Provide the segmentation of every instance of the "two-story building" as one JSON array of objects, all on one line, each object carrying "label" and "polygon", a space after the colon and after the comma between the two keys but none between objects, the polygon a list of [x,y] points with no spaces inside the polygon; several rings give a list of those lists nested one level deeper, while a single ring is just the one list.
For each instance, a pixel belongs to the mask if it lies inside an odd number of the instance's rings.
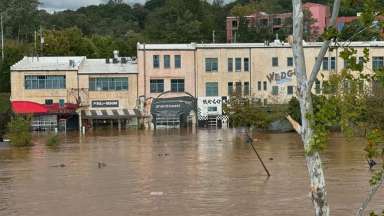
[{"label": "two-story building", "polygon": [[136,60],[116,56],[112,59],[88,59],[85,57],[25,57],[20,61],[11,67],[11,99],[13,111],[18,114],[29,115],[32,117],[32,127],[37,130],[56,129],[71,129],[78,128],[82,126],[91,127],[98,125],[115,125],[119,127],[127,127],[133,125],[137,125],[137,118],[140,114],[136,109],[138,94],[138,76]]}]

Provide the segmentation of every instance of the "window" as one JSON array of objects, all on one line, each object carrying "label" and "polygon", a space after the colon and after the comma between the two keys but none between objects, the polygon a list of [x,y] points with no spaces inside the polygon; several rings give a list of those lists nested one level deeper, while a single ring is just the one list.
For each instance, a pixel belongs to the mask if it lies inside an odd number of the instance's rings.
[{"label": "window", "polygon": [[25,89],[65,89],[66,87],[66,77],[64,76],[55,76],[51,75],[47,76],[42,76],[28,75],[26,76],[25,77]]},{"label": "window", "polygon": [[207,82],[206,85],[206,96],[218,96],[218,83],[216,82]]},{"label": "window", "polygon": [[175,60],[175,68],[181,68],[181,55],[176,55],[174,56]]},{"label": "window", "polygon": [[153,68],[159,68],[160,64],[160,59],[159,55],[153,55]]},{"label": "window", "polygon": [[373,57],[372,60],[372,69],[375,70],[382,69],[384,65],[384,57]]},{"label": "window", "polygon": [[217,112],[217,107],[208,107],[208,112]]},{"label": "window", "polygon": [[287,60],[287,66],[293,66],[293,57],[288,57]]},{"label": "window", "polygon": [[315,83],[315,90],[316,94],[320,94],[321,92],[321,84],[319,80],[316,80]]},{"label": "window", "polygon": [[157,93],[164,92],[164,80],[160,79],[153,79],[155,80],[150,80],[150,92],[153,93]]},{"label": "window", "polygon": [[216,58],[206,58],[205,61],[206,72],[217,72],[218,70],[218,59]]},{"label": "window", "polygon": [[272,95],[276,95],[275,96],[279,94],[279,87],[277,86],[272,86]]},{"label": "window", "polygon": [[294,86],[287,86],[287,94],[289,95],[293,95],[293,90],[294,92],[293,87]]},{"label": "window", "polygon": [[244,87],[243,92],[244,96],[249,96],[250,94],[250,87],[249,82],[244,82]]},{"label": "window", "polygon": [[263,90],[266,91],[267,91],[267,82],[265,80],[263,83]]},{"label": "window", "polygon": [[171,91],[174,92],[184,92],[184,79],[172,79],[171,82]]},{"label": "window", "polygon": [[181,55],[175,55],[175,68],[181,68]]},{"label": "window", "polygon": [[232,96],[233,94],[233,82],[228,82],[228,96]]},{"label": "window", "polygon": [[170,68],[170,55],[164,55],[164,68]]},{"label": "window", "polygon": [[272,57],[272,66],[274,67],[278,66],[278,57]]},{"label": "window", "polygon": [[112,78],[108,77],[98,77],[96,78],[89,78],[89,91],[127,91],[128,89],[128,77],[116,77]]},{"label": "window", "polygon": [[323,60],[323,70],[329,70],[329,64],[328,57],[324,57]]},{"label": "window", "polygon": [[235,85],[235,91],[237,95],[241,96],[242,87],[242,83],[240,82],[236,82]]},{"label": "window", "polygon": [[59,99],[59,104],[62,109],[65,105],[65,100],[63,99]]},{"label": "window", "polygon": [[358,64],[359,64],[363,65],[364,63],[364,57],[359,57],[358,60]]},{"label": "window", "polygon": [[240,72],[241,70],[241,58],[236,58],[235,61],[235,68],[236,72]]},{"label": "window", "polygon": [[249,71],[249,58],[244,58],[244,71],[247,72]]},{"label": "window", "polygon": [[233,72],[233,58],[228,58],[228,72]]},{"label": "window", "polygon": [[261,81],[258,81],[257,85],[258,84],[257,86],[259,92],[260,91],[261,91],[262,88]]},{"label": "window", "polygon": [[331,70],[335,70],[336,68],[336,58],[335,57],[331,57]]},{"label": "window", "polygon": [[53,100],[51,99],[46,99],[45,101],[45,105],[52,105],[53,104]]}]

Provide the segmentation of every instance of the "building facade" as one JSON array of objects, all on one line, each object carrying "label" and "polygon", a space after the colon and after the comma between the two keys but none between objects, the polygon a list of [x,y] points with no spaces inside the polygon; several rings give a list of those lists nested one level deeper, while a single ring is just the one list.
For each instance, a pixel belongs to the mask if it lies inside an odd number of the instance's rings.
[{"label": "building facade", "polygon": [[[161,83],[166,83],[170,80],[176,79],[184,77],[184,82],[193,87],[187,89],[194,97],[229,97],[235,94],[254,98],[264,103],[269,104],[287,103],[296,92],[296,79],[291,45],[278,41],[268,44],[259,43],[245,44],[180,44],[176,45],[172,44],[164,44],[160,45],[152,44],[147,44],[146,49],[151,50],[156,49],[155,53],[148,52],[146,57],[150,62],[147,61],[147,66],[152,67],[157,58],[150,55],[164,56],[164,54],[172,56],[180,54],[180,49],[188,48],[181,56],[183,67],[188,71],[181,73],[167,73],[167,69],[163,72],[161,68],[155,74],[166,74],[162,79]],[[314,93],[322,93],[318,91],[327,80],[329,75],[333,73],[340,73],[344,66],[344,62],[340,55],[342,48],[333,47],[324,57],[318,81],[314,87]],[[362,57],[364,48],[370,48],[370,61],[365,67],[366,73],[370,73],[373,69],[378,68],[383,66],[384,51],[384,42],[373,41],[371,42],[352,42],[348,46],[355,48],[358,56]],[[304,43],[304,47],[306,58],[306,65],[309,73],[315,62],[317,56],[322,44],[317,42]],[[147,86],[151,85],[152,76],[144,77],[142,70],[150,71],[146,68],[145,70],[139,62],[138,68],[141,86]],[[143,50],[143,44],[138,44],[138,57],[142,56]],[[146,98],[154,94],[145,94]]]},{"label": "building facade", "polygon": [[[292,28],[292,13],[286,13],[268,14],[264,12],[255,12],[255,13],[244,17],[249,25],[249,27],[257,28],[260,27],[264,28],[266,27],[270,28],[273,33],[283,28]],[[328,24],[330,16],[330,10],[329,6],[316,3],[307,2],[302,6],[311,13],[314,23],[310,26],[310,30],[312,33],[316,33],[316,35],[321,35]],[[226,18],[226,27],[227,43],[236,43],[237,33],[238,28],[240,23],[240,17],[236,16],[230,16]]]},{"label": "building facade", "polygon": [[85,57],[41,57],[37,58],[26,57],[11,67],[11,99],[13,111],[20,114],[31,115],[33,128],[37,130],[47,130],[64,128],[64,130],[78,128],[83,126],[92,127],[96,124],[102,124],[115,125],[120,128],[129,126],[133,124],[137,124],[137,119],[133,119],[140,114],[135,110],[138,96],[137,86],[138,78],[136,62],[131,59],[116,57],[112,59],[88,59]]},{"label": "building facade", "polygon": [[[189,125],[197,118],[213,121],[218,119],[226,121],[219,109],[226,100],[235,95],[249,98],[262,104],[284,104],[296,95],[296,78],[291,45],[277,40],[271,43],[188,44],[137,44],[137,58],[123,58],[116,56],[112,59],[88,59],[84,57],[46,57],[34,58],[26,57],[11,67],[11,95],[12,107],[15,113],[32,115],[35,125],[42,127],[66,128],[79,127],[114,126],[120,128],[138,125],[138,117],[145,117],[148,121],[162,126],[173,125]],[[340,55],[342,49],[335,46],[325,54],[318,78],[313,88],[313,93],[321,94],[322,86],[326,85],[329,75],[341,72],[346,65]],[[364,72],[369,73],[384,66],[384,42],[377,41],[351,42],[347,46],[356,49],[359,62],[366,47],[370,50],[369,62],[364,65]],[[309,73],[315,62],[322,43],[313,42],[304,42],[307,72]]]}]

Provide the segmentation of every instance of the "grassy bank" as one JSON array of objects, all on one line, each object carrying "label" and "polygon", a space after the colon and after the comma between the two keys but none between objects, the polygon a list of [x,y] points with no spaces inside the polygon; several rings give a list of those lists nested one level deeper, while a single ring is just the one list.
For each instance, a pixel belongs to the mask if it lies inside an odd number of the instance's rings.
[{"label": "grassy bank", "polygon": [[10,110],[10,93],[0,93],[0,113],[5,113]]}]

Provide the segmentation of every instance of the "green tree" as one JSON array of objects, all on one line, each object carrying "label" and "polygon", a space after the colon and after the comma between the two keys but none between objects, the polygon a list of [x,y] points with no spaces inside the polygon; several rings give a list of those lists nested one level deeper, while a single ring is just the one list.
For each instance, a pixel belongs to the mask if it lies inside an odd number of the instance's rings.
[{"label": "green tree", "polygon": [[18,147],[22,147],[31,146],[32,144],[31,142],[32,136],[30,128],[30,118],[25,117],[21,116],[14,116],[8,124],[7,129],[8,127],[7,136],[11,141],[11,145]]}]

